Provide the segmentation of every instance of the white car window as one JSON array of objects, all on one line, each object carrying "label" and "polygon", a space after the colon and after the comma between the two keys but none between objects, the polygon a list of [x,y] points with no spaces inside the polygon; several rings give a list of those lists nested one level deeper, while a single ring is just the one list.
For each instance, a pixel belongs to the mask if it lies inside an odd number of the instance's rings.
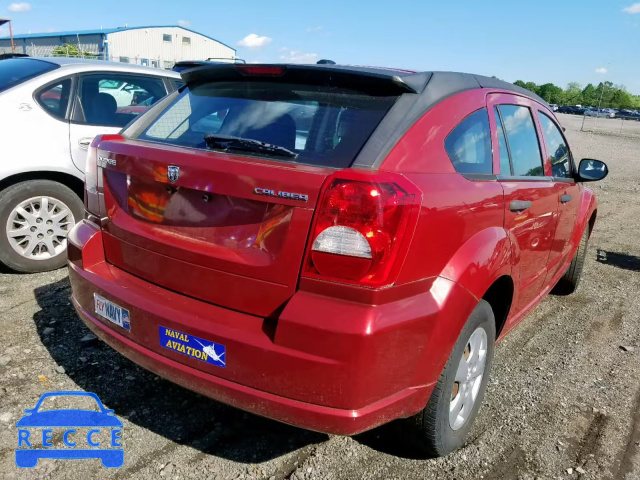
[{"label": "white car window", "polygon": [[122,126],[126,125],[138,115],[145,112],[152,105],[161,98],[165,96],[167,92],[162,78],[151,76],[122,74],[118,73],[102,73],[100,74],[88,74],[81,77],[78,91],[84,117],[86,123],[91,125]]},{"label": "white car window", "polygon": [[65,120],[67,109],[69,102],[71,87],[71,79],[65,79],[43,89],[36,93],[36,99],[43,109],[58,119]]}]

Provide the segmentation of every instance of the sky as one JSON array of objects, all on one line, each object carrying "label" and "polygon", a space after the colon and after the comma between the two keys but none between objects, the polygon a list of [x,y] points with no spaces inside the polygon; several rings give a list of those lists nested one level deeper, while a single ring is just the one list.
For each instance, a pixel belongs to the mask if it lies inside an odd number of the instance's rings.
[{"label": "sky", "polygon": [[[397,67],[413,70],[453,70],[493,76],[512,82],[519,79],[539,84],[551,82],[564,88],[572,80],[583,85],[607,80],[624,85],[632,94],[640,94],[640,0],[562,0],[510,1],[350,0],[297,1],[283,0],[192,0],[185,2],[150,0],[112,0],[108,2],[73,0],[37,0],[10,2],[0,0],[0,17],[12,17],[14,33],[46,32],[127,26],[180,24],[217,39],[237,49],[237,56],[251,62],[285,62],[312,63],[323,58],[346,64]],[[0,36],[8,35],[8,29],[0,27]]]}]

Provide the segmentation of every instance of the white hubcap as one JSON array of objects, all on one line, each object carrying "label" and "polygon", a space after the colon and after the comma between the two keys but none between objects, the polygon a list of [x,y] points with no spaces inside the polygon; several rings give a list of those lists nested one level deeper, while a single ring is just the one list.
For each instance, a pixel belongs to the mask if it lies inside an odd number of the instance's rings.
[{"label": "white hubcap", "polygon": [[47,260],[64,253],[66,249],[66,238],[69,231],[75,224],[75,219],[69,207],[55,198],[43,196],[30,198],[16,206],[9,215],[6,227],[6,235],[11,246],[19,255],[32,260]]},{"label": "white hubcap", "polygon": [[474,406],[481,386],[486,364],[487,350],[487,335],[484,329],[478,327],[471,335],[468,341],[461,358],[456,372],[450,404],[449,420],[450,426],[453,430],[457,430],[463,426],[469,417]]}]

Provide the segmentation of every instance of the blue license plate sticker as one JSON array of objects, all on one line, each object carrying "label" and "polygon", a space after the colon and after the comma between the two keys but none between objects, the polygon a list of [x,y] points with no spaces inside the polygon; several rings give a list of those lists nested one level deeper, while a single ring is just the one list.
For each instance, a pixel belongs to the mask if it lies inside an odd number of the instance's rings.
[{"label": "blue license plate sticker", "polygon": [[104,318],[130,332],[130,315],[128,310],[119,306],[97,294],[94,293],[94,306],[95,312]]},{"label": "blue license plate sticker", "polygon": [[209,364],[224,368],[226,367],[226,361],[225,354],[227,348],[223,345],[166,327],[159,326],[159,340],[162,347]]}]

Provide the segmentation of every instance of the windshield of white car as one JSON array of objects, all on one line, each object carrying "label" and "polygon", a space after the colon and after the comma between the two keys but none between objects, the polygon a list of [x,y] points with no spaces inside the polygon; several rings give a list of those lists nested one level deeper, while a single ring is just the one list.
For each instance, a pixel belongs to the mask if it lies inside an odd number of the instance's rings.
[{"label": "windshield of white car", "polygon": [[58,65],[49,62],[27,58],[18,58],[14,59],[0,60],[0,92],[4,91],[27,80],[56,69]]}]

